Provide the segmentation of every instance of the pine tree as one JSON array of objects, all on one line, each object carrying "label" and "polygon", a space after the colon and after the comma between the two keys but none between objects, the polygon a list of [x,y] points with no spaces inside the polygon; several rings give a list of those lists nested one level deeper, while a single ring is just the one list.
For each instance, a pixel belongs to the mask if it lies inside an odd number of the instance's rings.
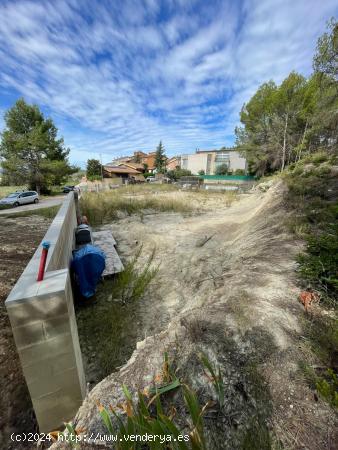
[{"label": "pine tree", "polygon": [[160,142],[156,149],[155,162],[155,166],[158,173],[164,173],[166,169],[166,162],[167,158],[165,155],[165,150],[161,140]]}]

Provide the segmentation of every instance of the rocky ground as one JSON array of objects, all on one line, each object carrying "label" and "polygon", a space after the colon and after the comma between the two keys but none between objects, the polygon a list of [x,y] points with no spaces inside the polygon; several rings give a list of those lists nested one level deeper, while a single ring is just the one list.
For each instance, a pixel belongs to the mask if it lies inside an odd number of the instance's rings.
[{"label": "rocky ground", "polygon": [[[250,447],[250,437],[269,433],[275,448],[282,444],[285,448],[320,450],[337,448],[334,434],[336,417],[329,406],[317,397],[307,385],[299,369],[299,362],[313,358],[302,335],[302,323],[305,314],[297,299],[299,289],[297,285],[295,258],[302,245],[289,233],[285,224],[287,216],[283,201],[284,187],[280,183],[267,188],[267,192],[255,191],[230,204],[225,201],[226,197],[218,194],[180,193],[163,194],[185,197],[189,204],[198,206],[198,212],[189,215],[145,213],[139,216],[124,217],[110,225],[118,244],[118,251],[125,261],[131,258],[139,246],[143,246],[140,268],[152,250],[156,248],[156,263],[160,263],[160,270],[151,288],[130,317],[129,327],[133,330],[120,343],[120,359],[116,358],[116,370],[92,389],[75,418],[75,426],[92,432],[105,431],[97,409],[97,400],[108,406],[123,401],[122,382],[134,392],[147,388],[161,371],[164,352],[168,352],[179,377],[187,382],[196,392],[201,404],[215,399],[210,383],[205,379],[198,355],[203,350],[215,366],[220,366],[226,386],[226,401],[222,411],[206,413],[205,424],[208,448],[229,449],[243,448],[243,437],[247,443],[245,448],[266,448],[266,441],[259,447]],[[181,428],[187,427],[186,412],[180,399],[175,394],[171,400],[177,409]],[[95,354],[99,349],[95,347],[93,358],[87,353],[93,379],[99,374],[95,370]]]}]

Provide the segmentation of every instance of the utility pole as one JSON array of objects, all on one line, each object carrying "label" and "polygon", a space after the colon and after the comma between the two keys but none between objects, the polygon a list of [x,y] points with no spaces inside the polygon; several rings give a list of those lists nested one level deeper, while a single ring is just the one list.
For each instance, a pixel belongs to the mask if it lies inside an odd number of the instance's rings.
[{"label": "utility pole", "polygon": [[101,174],[101,180],[103,183],[103,172],[102,159],[102,155],[100,152],[100,160]]}]

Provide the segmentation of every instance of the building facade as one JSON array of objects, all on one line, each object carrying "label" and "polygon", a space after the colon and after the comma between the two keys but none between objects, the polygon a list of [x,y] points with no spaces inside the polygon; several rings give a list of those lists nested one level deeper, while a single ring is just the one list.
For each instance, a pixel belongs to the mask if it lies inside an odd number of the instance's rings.
[{"label": "building facade", "polygon": [[181,156],[181,169],[190,170],[193,175],[196,175],[203,171],[207,175],[214,175],[218,167],[224,164],[226,164],[230,173],[233,173],[238,170],[242,171],[246,174],[246,159],[240,155],[238,151],[230,148],[224,148],[220,150],[212,150],[208,151],[202,150],[198,150],[193,154],[185,154]]}]

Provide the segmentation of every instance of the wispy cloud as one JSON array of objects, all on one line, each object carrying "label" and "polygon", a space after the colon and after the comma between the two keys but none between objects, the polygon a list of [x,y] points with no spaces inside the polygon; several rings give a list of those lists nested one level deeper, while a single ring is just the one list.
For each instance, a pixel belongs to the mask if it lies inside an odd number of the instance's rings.
[{"label": "wispy cloud", "polygon": [[5,95],[0,104],[2,110],[19,96],[37,103],[54,118],[72,151],[72,160],[81,161],[101,152],[106,159],[138,149],[152,150],[162,138],[169,154],[191,151],[198,147],[217,147],[232,143],[234,127],[238,121],[238,114],[243,102],[247,101],[261,83],[272,78],[279,82],[293,69],[307,75],[311,72],[311,61],[317,38],[325,30],[325,22],[338,11],[336,0],[328,0],[320,3],[316,0],[255,0],[206,2],[202,0],[167,0],[162,2],[154,0],[115,1],[99,0],[59,0],[39,2],[26,0],[10,0],[0,3],[0,92]]}]

